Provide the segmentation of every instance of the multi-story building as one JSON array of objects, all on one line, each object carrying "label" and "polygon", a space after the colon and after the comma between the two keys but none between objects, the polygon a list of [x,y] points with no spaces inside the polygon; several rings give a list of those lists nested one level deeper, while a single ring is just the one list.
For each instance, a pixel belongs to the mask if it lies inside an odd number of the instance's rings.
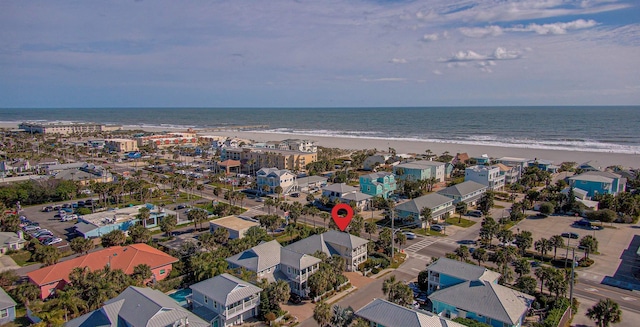
[{"label": "multi-story building", "polygon": [[371,196],[380,196],[386,199],[397,189],[395,175],[391,173],[385,172],[378,172],[367,175],[362,176],[359,178],[360,186],[360,192],[367,194]]},{"label": "multi-story building", "polygon": [[274,194],[276,187],[280,186],[283,189],[282,194],[287,194],[298,191],[298,186],[295,175],[288,170],[275,168],[261,168],[256,174],[256,178],[257,190],[264,192],[268,186],[268,193]]},{"label": "multi-story building", "polygon": [[304,152],[317,152],[317,147],[314,141],[309,140],[293,139],[286,139],[281,142],[281,144],[284,144],[284,147],[280,147],[281,149],[297,151]]},{"label": "multi-story building", "polygon": [[137,140],[131,139],[120,139],[116,138],[114,139],[107,139],[105,142],[105,147],[111,151],[120,152],[120,153],[125,152],[138,151],[138,147]]},{"label": "multi-story building", "polygon": [[318,271],[321,260],[310,255],[296,252],[282,247],[276,240],[262,243],[248,250],[242,252],[226,259],[231,268],[243,268],[256,273],[257,279],[265,278],[269,281],[280,279],[287,281],[292,292],[301,296],[305,297],[309,295],[309,288],[307,282],[308,278],[313,274]]},{"label": "multi-story building", "polygon": [[468,205],[475,205],[482,196],[487,191],[488,187],[479,183],[472,181],[465,181],[465,182],[448,187],[437,192],[437,193],[451,198],[455,201],[452,203],[456,204],[460,202],[464,202]]},{"label": "multi-story building", "polygon": [[500,170],[501,176],[502,174],[505,178],[505,184],[511,184],[516,183],[519,179],[521,175],[521,172],[517,167],[513,166],[508,166],[504,164],[500,163],[499,163],[494,165],[494,166],[499,168]]},{"label": "multi-story building", "polygon": [[170,133],[158,135],[144,136],[136,138],[137,143],[138,147],[147,146],[157,149],[179,146],[189,145],[194,146],[198,144],[196,133],[189,131],[185,132],[180,132]]},{"label": "multi-story building", "polygon": [[396,218],[402,219],[406,221],[413,221],[414,225],[426,226],[426,223],[421,218],[423,208],[429,208],[431,211],[431,222],[437,223],[442,221],[455,212],[454,199],[437,193],[432,193],[421,197],[416,198],[398,205],[395,208]]},{"label": "multi-story building", "polygon": [[487,166],[478,165],[474,166],[468,167],[465,170],[465,181],[474,181],[481,184],[488,186],[489,190],[495,191],[503,189],[505,184],[505,176],[500,173],[500,168],[493,166]]},{"label": "multi-story building", "polygon": [[211,326],[224,327],[242,324],[247,320],[258,315],[259,311],[260,297],[260,293],[262,289],[229,274],[225,273],[189,286],[193,293],[186,299],[191,301],[194,313],[209,322]]},{"label": "multi-story building", "polygon": [[19,128],[31,133],[52,134],[68,135],[78,133],[92,133],[113,131],[121,129],[121,126],[113,125],[107,125],[91,123],[50,123],[28,122],[24,122],[19,125]]},{"label": "multi-story building", "polygon": [[513,183],[521,178],[524,171],[527,166],[528,168],[528,163],[530,159],[523,158],[509,157],[501,157],[503,158],[496,159],[495,162],[505,165],[505,166],[514,167],[516,171],[515,181],[511,182],[507,182],[507,180],[504,181],[507,183]]},{"label": "multi-story building", "polygon": [[321,234],[316,234],[289,245],[284,248],[299,253],[311,255],[317,251],[321,251],[329,256],[338,255],[346,260],[346,271],[356,271],[359,264],[367,260],[367,248],[368,240],[347,233],[331,230]]},{"label": "multi-story building", "polygon": [[317,153],[313,152],[305,152],[288,150],[270,149],[251,147],[244,147],[242,148],[223,148],[221,152],[221,160],[238,160],[251,171],[255,171],[263,167],[275,167],[279,169],[286,169],[294,171],[300,171],[305,170],[306,165],[317,161]]},{"label": "multi-story building", "polygon": [[399,179],[405,179],[414,181],[435,178],[439,182],[444,182],[445,178],[445,163],[435,161],[423,160],[414,161],[400,164],[393,167],[394,172]]},{"label": "multi-story building", "polygon": [[626,188],[626,179],[620,175],[610,172],[592,170],[569,178],[569,185],[572,187],[587,191],[590,198],[598,194],[610,194],[615,195],[621,192],[624,192]]},{"label": "multi-story building", "polygon": [[67,322],[63,325],[69,327],[119,326],[136,327],[208,327],[212,325],[185,309],[169,296],[155,289],[130,286],[115,298],[106,301],[100,309],[93,311]]},{"label": "multi-story building", "polygon": [[354,203],[356,207],[362,210],[366,209],[370,202],[372,196],[361,192],[356,188],[348,185],[344,183],[338,183],[334,184],[328,185],[322,188],[322,195],[327,197],[333,201],[337,201],[348,204]]}]

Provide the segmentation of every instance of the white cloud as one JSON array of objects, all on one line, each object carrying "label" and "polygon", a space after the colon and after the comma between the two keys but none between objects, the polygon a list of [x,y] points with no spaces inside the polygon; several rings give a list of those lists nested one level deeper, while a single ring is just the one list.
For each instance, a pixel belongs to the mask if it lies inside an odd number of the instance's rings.
[{"label": "white cloud", "polygon": [[427,34],[423,35],[422,40],[426,42],[435,41],[436,41],[440,38],[439,37],[437,33],[432,33],[434,34]]},{"label": "white cloud", "polygon": [[497,36],[503,34],[503,30],[500,26],[492,25],[492,26],[473,28],[460,28],[459,31],[464,35],[468,37],[479,38],[490,36]]},{"label": "white cloud", "polygon": [[402,58],[393,58],[388,62],[395,64],[405,64],[409,62],[406,59]]},{"label": "white cloud", "polygon": [[543,25],[535,24],[530,24],[526,26],[518,26],[508,29],[509,31],[522,32],[534,32],[541,35],[555,35],[566,34],[568,30],[573,30],[584,29],[596,26],[598,23],[594,20],[588,20],[581,19],[570,22],[564,23],[541,24]]},{"label": "white cloud", "polygon": [[436,75],[443,75],[443,74],[439,69],[438,71],[437,69],[432,72],[432,73]]},{"label": "white cloud", "polygon": [[509,51],[503,47],[499,47],[495,49],[495,50],[492,58],[496,60],[504,60],[517,59],[521,56],[519,52],[515,51]]},{"label": "white cloud", "polygon": [[361,81],[366,82],[402,82],[406,81],[406,78],[389,77],[385,77],[383,78],[377,78],[373,79],[367,78],[362,78]]}]

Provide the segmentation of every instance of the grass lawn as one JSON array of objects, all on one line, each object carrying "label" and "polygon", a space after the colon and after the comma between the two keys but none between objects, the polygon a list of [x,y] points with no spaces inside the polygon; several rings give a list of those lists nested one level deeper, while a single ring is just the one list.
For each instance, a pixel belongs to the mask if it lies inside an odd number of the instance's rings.
[{"label": "grass lawn", "polygon": [[405,253],[396,253],[396,254],[393,261],[395,261],[388,267],[390,268],[397,269],[405,260],[407,256],[407,254]]},{"label": "grass lawn", "polygon": [[452,225],[453,225],[465,228],[472,226],[477,223],[476,222],[468,219],[462,218],[451,217],[446,219],[446,222]]},{"label": "grass lawn", "polygon": [[31,257],[31,252],[25,250],[21,250],[14,253],[8,255],[20,266],[25,266],[35,264],[39,262],[36,262],[30,261]]},{"label": "grass lawn", "polygon": [[430,230],[426,230],[423,228],[416,228],[409,230],[417,234],[427,236],[447,236],[441,232],[434,231],[429,229]]}]

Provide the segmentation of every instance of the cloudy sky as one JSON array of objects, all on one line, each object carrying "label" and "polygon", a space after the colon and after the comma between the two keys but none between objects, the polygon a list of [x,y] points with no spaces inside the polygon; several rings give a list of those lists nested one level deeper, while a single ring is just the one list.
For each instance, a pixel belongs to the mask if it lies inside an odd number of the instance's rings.
[{"label": "cloudy sky", "polygon": [[258,1],[232,0],[182,1],[54,1],[0,1],[0,107],[176,107],[255,107],[525,105],[605,105],[640,104],[640,2],[636,0],[438,0],[416,1],[366,0],[280,0]]}]

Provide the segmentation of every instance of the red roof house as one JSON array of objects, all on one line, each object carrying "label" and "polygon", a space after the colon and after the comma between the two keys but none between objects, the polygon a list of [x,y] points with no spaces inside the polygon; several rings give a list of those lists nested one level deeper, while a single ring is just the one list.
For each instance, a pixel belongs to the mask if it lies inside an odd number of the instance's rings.
[{"label": "red roof house", "polygon": [[133,244],[126,246],[114,246],[79,257],[65,261],[30,272],[27,275],[30,281],[38,286],[41,291],[41,299],[44,299],[51,295],[56,289],[63,289],[66,284],[69,283],[69,275],[73,268],[80,267],[87,267],[92,271],[103,269],[105,266],[109,266],[113,269],[120,269],[129,275],[133,274],[134,267],[141,264],[146,264],[150,266],[152,271],[152,279],[159,281],[167,277],[170,273],[172,268],[172,264],[178,261],[178,259],[167,254],[146,244]]}]

